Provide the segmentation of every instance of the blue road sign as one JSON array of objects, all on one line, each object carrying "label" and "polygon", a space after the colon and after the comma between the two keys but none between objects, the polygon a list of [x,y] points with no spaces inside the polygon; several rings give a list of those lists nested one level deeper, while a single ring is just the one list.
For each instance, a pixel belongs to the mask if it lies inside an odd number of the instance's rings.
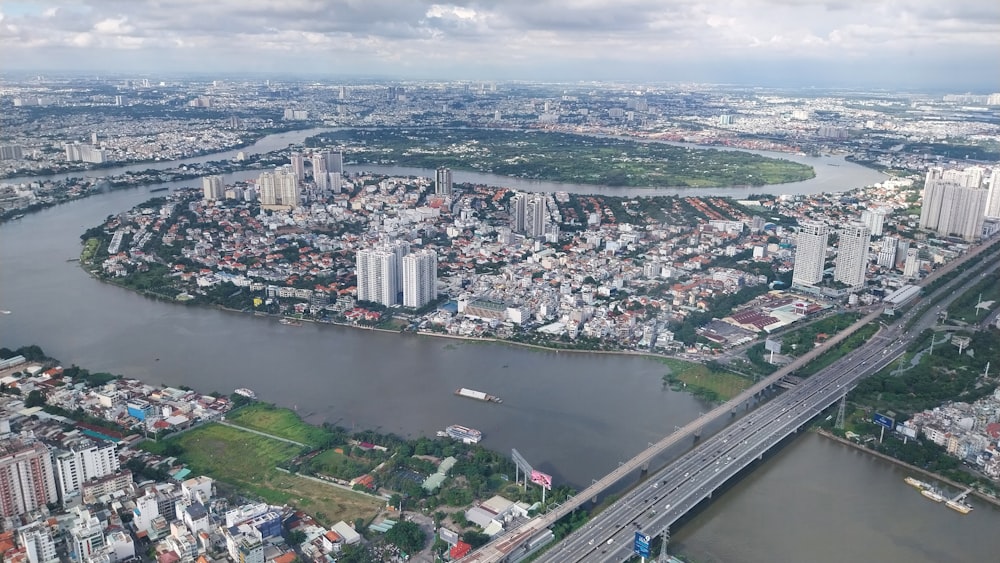
[{"label": "blue road sign", "polygon": [[894,429],[894,420],[884,415],[878,413],[874,413],[873,418],[873,422],[878,425],[882,426],[890,430]]},{"label": "blue road sign", "polygon": [[634,545],[634,553],[642,557],[646,558],[650,557],[650,536],[638,531],[635,532]]}]

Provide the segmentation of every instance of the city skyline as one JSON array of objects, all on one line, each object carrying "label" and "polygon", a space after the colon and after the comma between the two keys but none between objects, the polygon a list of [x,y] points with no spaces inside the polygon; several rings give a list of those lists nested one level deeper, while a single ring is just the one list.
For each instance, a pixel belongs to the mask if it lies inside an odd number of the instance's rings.
[{"label": "city skyline", "polygon": [[781,87],[818,86],[921,88],[990,91],[1000,82],[991,69],[1000,41],[1000,6],[979,2],[952,2],[945,6],[929,2],[818,2],[798,3],[781,0],[703,4],[686,2],[670,3],[637,0],[629,3],[473,2],[448,3],[416,2],[387,6],[379,2],[320,4],[313,3],[175,2],[165,5],[125,2],[7,2],[0,10],[0,44],[9,55],[3,71],[52,72],[66,71],[123,72],[265,73],[326,77],[359,76],[395,76],[401,78],[497,80],[609,80],[747,83]]}]

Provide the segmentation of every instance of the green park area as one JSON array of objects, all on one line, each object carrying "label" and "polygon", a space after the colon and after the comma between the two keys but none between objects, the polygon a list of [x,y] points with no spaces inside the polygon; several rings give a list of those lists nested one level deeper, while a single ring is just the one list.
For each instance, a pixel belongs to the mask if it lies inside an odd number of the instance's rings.
[{"label": "green park area", "polygon": [[734,397],[754,384],[750,379],[730,372],[712,369],[706,365],[669,358],[660,358],[660,361],[669,367],[670,372],[664,376],[664,382],[671,385],[674,390],[682,390],[690,392],[700,398],[711,401],[725,401]]},{"label": "green park area", "polygon": [[812,167],[788,160],[771,158],[745,152],[549,132],[463,129],[422,129],[416,130],[380,128],[376,130],[345,130],[328,132],[306,140],[308,146],[342,146],[354,161],[364,164],[387,164],[430,168],[443,167],[539,180],[627,187],[693,187],[760,186],[812,179],[816,174]]},{"label": "green park area", "polygon": [[276,467],[302,453],[300,447],[221,424],[208,424],[177,436],[157,443],[145,442],[142,447],[154,453],[176,456],[194,472],[210,476],[239,490],[261,498],[272,504],[289,504],[307,511],[328,525],[340,520],[351,522],[357,518],[371,518],[385,502],[379,499],[281,471]]}]

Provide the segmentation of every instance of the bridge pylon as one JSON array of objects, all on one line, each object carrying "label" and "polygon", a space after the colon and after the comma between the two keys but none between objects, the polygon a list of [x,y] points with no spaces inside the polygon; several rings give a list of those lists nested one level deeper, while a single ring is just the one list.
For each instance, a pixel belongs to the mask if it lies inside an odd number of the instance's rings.
[{"label": "bridge pylon", "polygon": [[667,548],[670,538],[670,529],[668,524],[663,530],[661,534],[661,545],[659,555],[659,559],[666,561],[667,553]]}]

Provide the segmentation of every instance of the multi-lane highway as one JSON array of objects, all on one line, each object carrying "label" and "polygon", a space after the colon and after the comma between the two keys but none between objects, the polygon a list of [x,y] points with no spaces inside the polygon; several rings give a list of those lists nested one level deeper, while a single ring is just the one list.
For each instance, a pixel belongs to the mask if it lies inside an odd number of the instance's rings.
[{"label": "multi-lane highway", "polygon": [[[769,449],[801,428],[821,411],[833,404],[862,378],[887,366],[904,352],[912,337],[933,322],[934,311],[927,311],[904,335],[904,329],[916,312],[914,308],[889,327],[883,326],[877,334],[862,346],[736,422],[680,457],[614,503],[580,529],[544,554],[539,561],[621,561],[631,556],[634,533],[639,530],[654,535],[664,530],[713,493],[728,480],[758,459]],[[790,371],[797,369],[862,325],[879,317],[875,311],[824,345],[759,383],[737,398],[720,406],[642,452],[558,507],[504,534],[462,560],[470,562],[505,561],[517,560],[555,521],[630,474],[646,466],[656,457],[723,415],[735,412]],[[987,250],[984,245],[927,278],[926,283],[957,267],[966,260]],[[925,299],[929,303],[943,295],[954,295],[960,276]],[[1000,255],[1000,251],[992,248],[986,263]]]},{"label": "multi-lane highway", "polygon": [[767,403],[682,456],[606,509],[575,533],[545,554],[539,561],[563,562],[584,561],[622,561],[632,554],[634,534],[638,530],[655,535],[667,528],[712,494],[727,481],[749,465],[760,459],[767,450],[801,428],[823,410],[836,402],[861,378],[888,365],[904,352],[908,340],[899,338],[899,329],[884,329],[853,354],[842,359]]}]

